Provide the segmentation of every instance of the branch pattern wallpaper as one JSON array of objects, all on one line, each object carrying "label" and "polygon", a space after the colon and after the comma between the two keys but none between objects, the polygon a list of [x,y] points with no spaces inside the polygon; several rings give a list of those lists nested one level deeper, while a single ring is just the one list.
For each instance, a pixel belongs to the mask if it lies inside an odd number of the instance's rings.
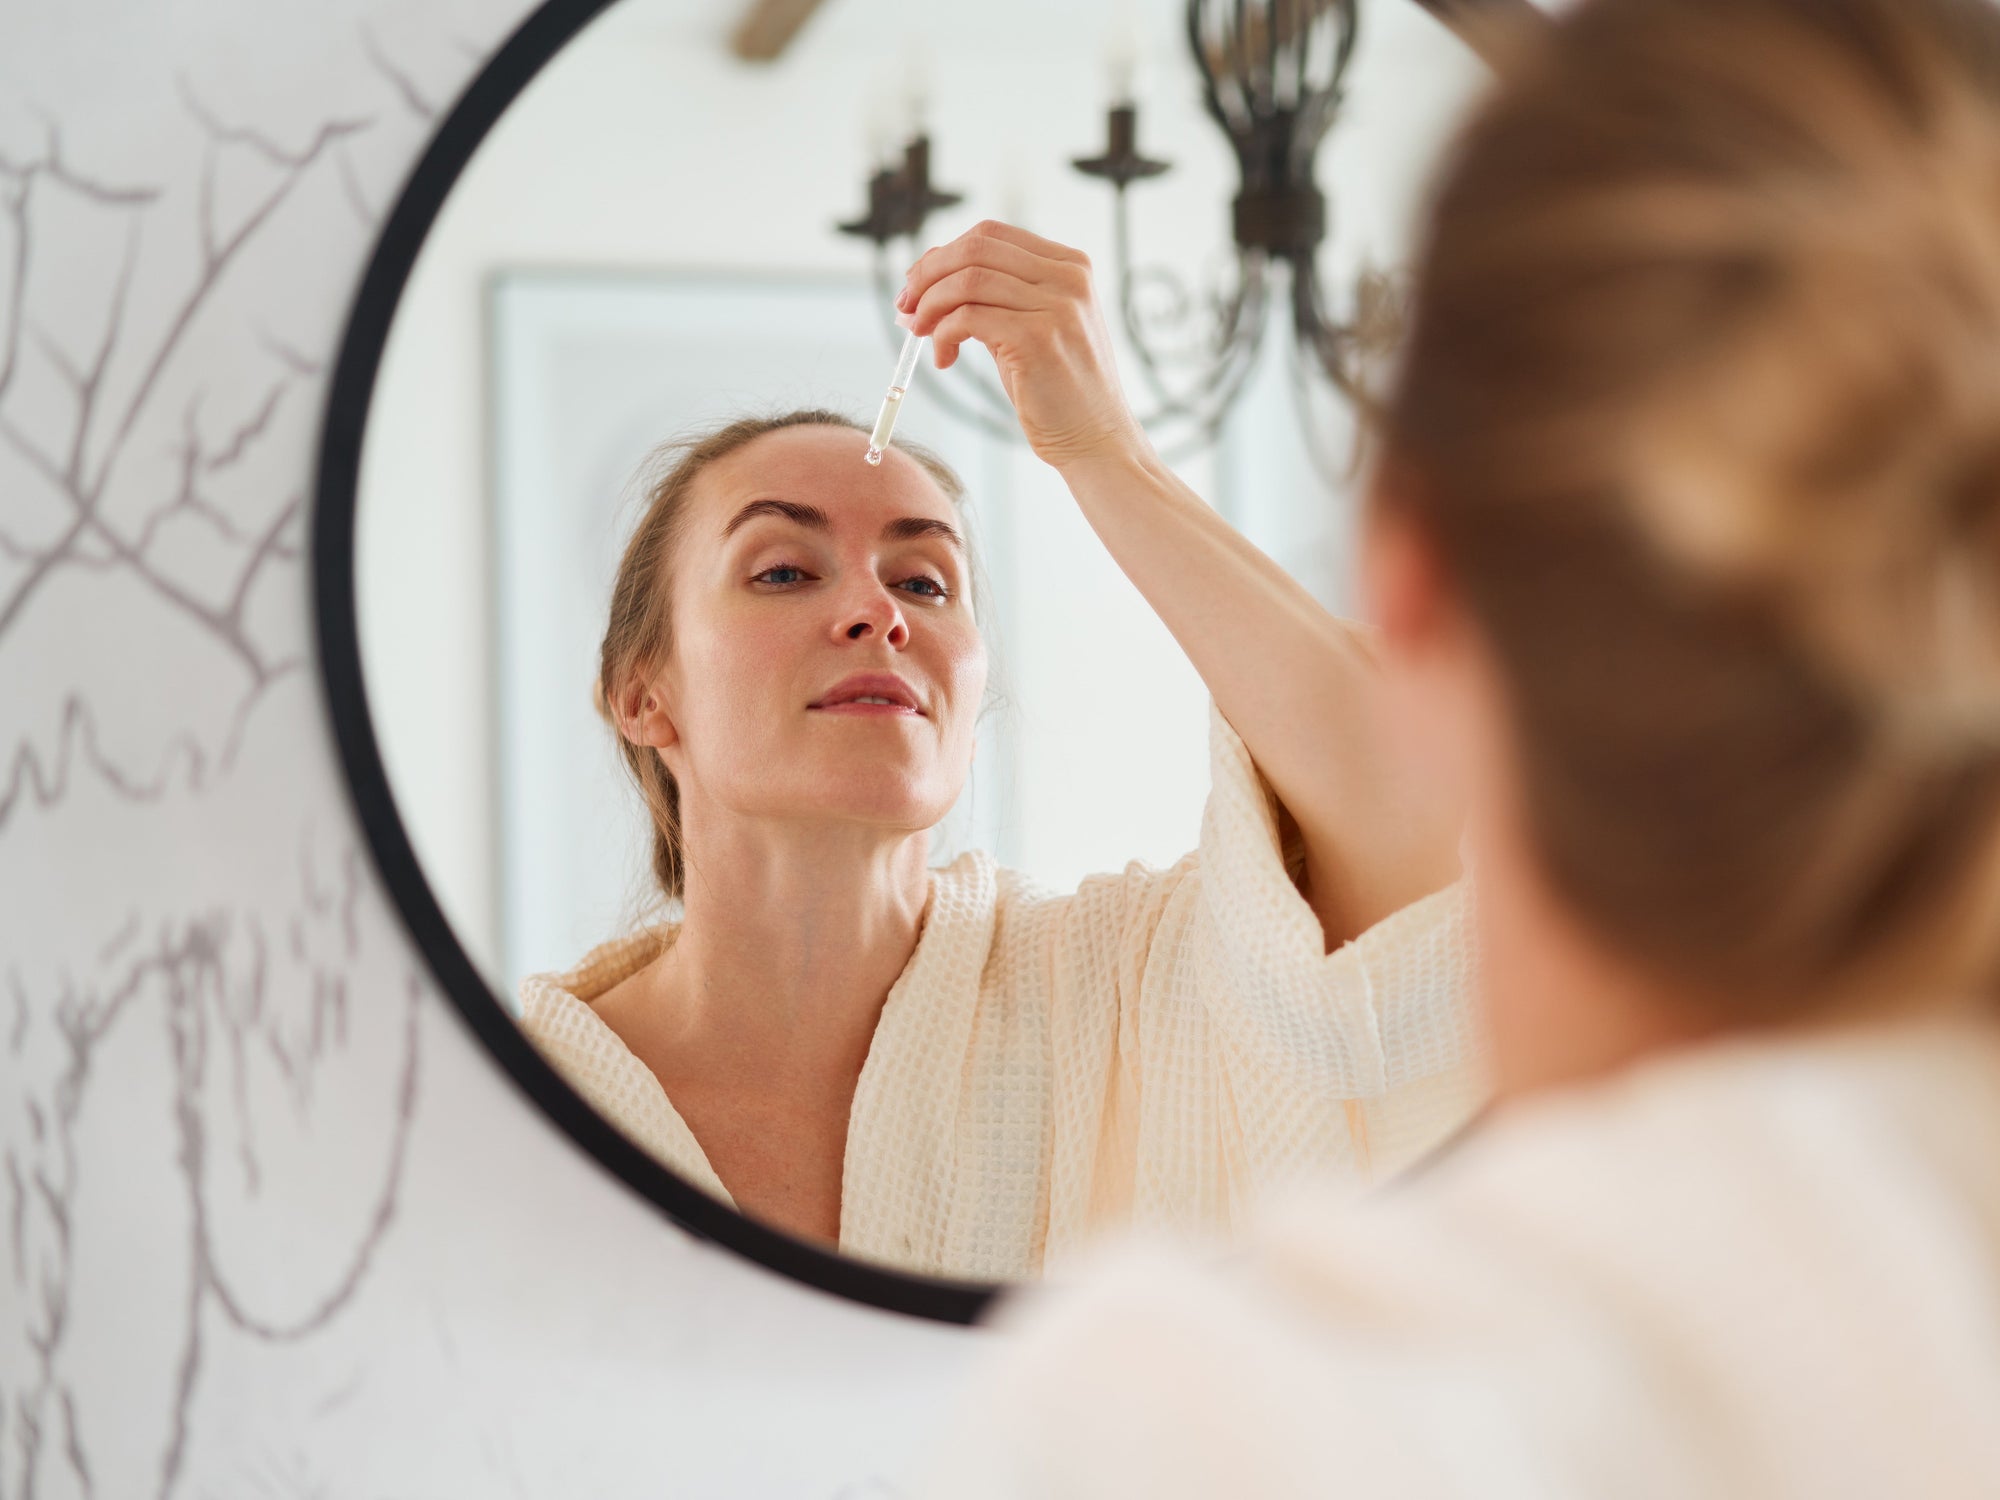
[{"label": "branch pattern wallpaper", "polygon": [[350,813],[319,696],[309,620],[312,464],[328,370],[374,232],[444,109],[528,7],[519,0],[273,6],[246,0],[76,0],[11,20],[0,82],[0,1295],[0,1497],[887,1495],[977,1337],[859,1309],[792,1285],[684,1236],[556,1135],[488,1061],[402,934]]}]

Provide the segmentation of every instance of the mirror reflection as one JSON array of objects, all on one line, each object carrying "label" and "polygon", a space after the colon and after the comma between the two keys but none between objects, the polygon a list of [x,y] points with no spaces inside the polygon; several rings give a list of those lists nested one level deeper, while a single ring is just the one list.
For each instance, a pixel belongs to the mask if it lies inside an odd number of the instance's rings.
[{"label": "mirror reflection", "polygon": [[[1483,77],[1466,48],[1406,0],[1303,8],[1300,68],[1339,69],[1346,98],[1316,169],[1336,226],[1303,260],[1280,252],[1297,219],[1229,217],[1240,167],[1201,99],[1179,8],[1035,4],[990,16],[913,16],[883,0],[833,0],[770,61],[733,60],[710,11],[666,0],[622,0],[539,75],[461,177],[403,297],[370,413],[359,517],[360,622],[371,708],[402,818],[452,925],[544,1057],[616,1126],[696,1186],[785,1231],[897,1268],[977,1280],[1036,1276],[1107,1232],[1139,1227],[1226,1239],[1260,1193],[1312,1172],[1377,1183],[1447,1138],[1480,1102],[1449,725],[1421,745],[1385,739],[1381,676],[1346,582],[1367,535],[1355,405],[1390,344],[1363,336],[1384,311],[1427,169]],[[1124,188],[1156,150],[1174,171],[1117,204],[1066,163],[1106,129],[1105,100],[1137,99],[1094,164]],[[966,202],[897,228],[893,190],[921,134],[923,172],[966,189]],[[869,463],[869,432],[903,332],[926,338],[888,450]]]}]

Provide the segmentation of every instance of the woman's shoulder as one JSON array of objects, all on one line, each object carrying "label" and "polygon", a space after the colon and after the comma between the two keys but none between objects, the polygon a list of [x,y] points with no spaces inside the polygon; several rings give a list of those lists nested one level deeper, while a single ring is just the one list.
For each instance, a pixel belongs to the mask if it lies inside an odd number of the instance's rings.
[{"label": "woman's shoulder", "polygon": [[[1824,1030],[1816,1035],[1730,1038],[1684,1048],[1605,1079],[1553,1090],[1502,1108],[1463,1134],[1359,1219],[1328,1209],[1308,1191],[1274,1207],[1268,1226],[1274,1240],[1344,1252],[1358,1233],[1422,1237],[1437,1216],[1479,1225],[1496,1212],[1512,1236],[1531,1232],[1552,1255],[1601,1258],[1645,1279],[1641,1265],[1659,1256],[1657,1288],[1676,1282],[1675,1257],[1697,1243],[1741,1239],[1744,1255],[1801,1252],[1854,1217],[1858,1203],[1880,1195],[1902,1195],[1919,1179],[1953,1191],[2000,1191],[2000,1023],[1903,1022]],[[1974,1157],[1954,1167],[1948,1142],[1977,1140]]]},{"label": "woman's shoulder", "polygon": [[543,972],[529,975],[520,984],[520,994],[524,1007],[532,1000],[545,1004],[555,1004],[564,996],[588,1006],[661,956],[672,943],[678,931],[675,923],[663,922],[645,927],[592,948],[566,970]]},{"label": "woman's shoulder", "polygon": [[520,984],[520,1027],[542,1056],[614,1126],[697,1187],[728,1203],[733,1201],[656,1076],[627,1045],[619,1030],[599,1011],[671,945],[677,930],[669,923],[647,928],[592,949],[571,970],[530,975]]},{"label": "woman's shoulder", "polygon": [[1403,1311],[1437,1334],[1466,1319],[1531,1343],[1551,1326],[1626,1331],[1632,1339],[1592,1350],[1592,1359],[1668,1357],[1667,1341],[1691,1336],[1671,1357],[1705,1366],[1714,1380],[1761,1367],[1772,1384],[1800,1377],[1793,1363],[1822,1337],[1879,1350],[1891,1342],[1937,1351],[1954,1339],[1950,1317],[1927,1329],[1913,1307],[1887,1307],[1876,1294],[1883,1280],[1930,1287],[1943,1301],[1986,1302],[2000,1271],[2000,1243],[1965,1231],[2000,1222],[2000,1025],[1900,1022],[1794,1037],[1725,1039],[1635,1066],[1623,1075],[1524,1100],[1472,1128],[1358,1212],[1307,1188],[1270,1204],[1255,1233],[1255,1262],[1309,1302],[1315,1284],[1394,1304],[1414,1273],[1431,1288],[1428,1307]]},{"label": "woman's shoulder", "polygon": [[594,947],[568,969],[526,975],[517,988],[519,1023],[532,1039],[546,1046],[556,1043],[597,1048],[616,1042],[621,1050],[623,1044],[597,1011],[598,1004],[656,960],[671,945],[677,929],[666,923],[646,927]]}]

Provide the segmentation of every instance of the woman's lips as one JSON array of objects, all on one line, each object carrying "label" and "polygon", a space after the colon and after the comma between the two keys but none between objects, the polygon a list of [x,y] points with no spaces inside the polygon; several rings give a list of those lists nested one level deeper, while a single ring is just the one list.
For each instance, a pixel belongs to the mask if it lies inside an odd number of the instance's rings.
[{"label": "woman's lips", "polygon": [[914,691],[897,676],[886,673],[861,673],[844,680],[807,707],[813,711],[860,716],[924,716]]},{"label": "woman's lips", "polygon": [[906,705],[880,700],[871,700],[866,698],[814,706],[814,711],[823,713],[858,716],[923,717],[919,711]]}]

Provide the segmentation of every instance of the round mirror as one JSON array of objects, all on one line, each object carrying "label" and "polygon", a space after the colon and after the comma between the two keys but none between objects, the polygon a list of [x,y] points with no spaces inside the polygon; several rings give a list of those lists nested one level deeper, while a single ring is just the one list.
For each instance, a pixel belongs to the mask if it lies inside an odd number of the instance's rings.
[{"label": "round mirror", "polygon": [[[316,540],[322,653],[337,736],[384,876],[443,984],[516,1081],[594,1156],[689,1227],[824,1287],[924,1315],[970,1318],[993,1282],[1037,1273],[1105,1228],[1226,1228],[1246,1183],[1271,1174],[1215,1118],[1248,1119],[1266,1059],[1237,1057],[1227,1090],[1198,1078],[1179,1094],[1130,1073],[1133,1012],[1172,939],[1192,954],[1227,914],[1188,907],[1225,773],[1261,787],[1195,668],[1054,471],[1023,442],[994,363],[976,343],[947,371],[920,359],[883,464],[864,456],[902,341],[891,300],[914,254],[991,218],[1089,254],[1129,395],[1176,474],[1334,614],[1350,612],[1360,466],[1352,389],[1393,352],[1397,289],[1429,168],[1484,76],[1467,44],[1411,0],[1215,6],[1036,0],[989,8],[791,0],[554,0],[495,57],[445,124],[393,215],[359,298],[329,409]],[[1309,193],[1247,190],[1229,131],[1257,66],[1282,109],[1328,100]],[[875,589],[829,603],[809,657],[766,622],[861,553]],[[1367,1112],[1351,1098],[1281,1151],[1285,1171],[1352,1167]],[[694,1038],[722,983],[785,965],[791,978],[733,1003],[764,1029]],[[794,1053],[881,953],[896,959],[810,1069]],[[1163,1187],[1145,1157],[1147,1133],[1211,1155]],[[719,949],[697,995],[652,981]],[[1283,817],[1263,787],[1251,817],[1281,844]],[[906,721],[929,717],[921,766]],[[1063,966],[1103,971],[1100,998]],[[764,722],[790,693],[798,724]],[[1316,211],[1323,242],[1293,253]]]}]

